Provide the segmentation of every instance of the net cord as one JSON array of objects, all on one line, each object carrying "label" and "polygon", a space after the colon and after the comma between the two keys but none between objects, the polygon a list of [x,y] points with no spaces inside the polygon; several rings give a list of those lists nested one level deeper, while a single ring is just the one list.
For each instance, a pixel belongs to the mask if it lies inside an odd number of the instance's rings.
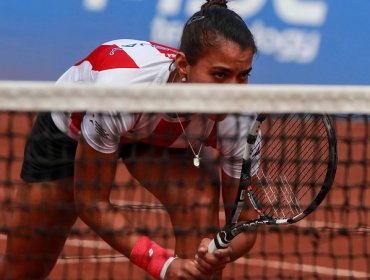
[{"label": "net cord", "polygon": [[370,114],[370,86],[310,85],[261,85],[191,84],[147,85],[142,84],[113,86],[86,84],[57,84],[53,82],[13,81],[0,81],[0,111],[84,111],[88,110],[95,111],[109,111],[113,110],[131,112],[167,112],[238,113],[242,112],[249,113],[254,112],[279,113],[291,112],[300,113],[304,112],[321,113],[343,113]]}]

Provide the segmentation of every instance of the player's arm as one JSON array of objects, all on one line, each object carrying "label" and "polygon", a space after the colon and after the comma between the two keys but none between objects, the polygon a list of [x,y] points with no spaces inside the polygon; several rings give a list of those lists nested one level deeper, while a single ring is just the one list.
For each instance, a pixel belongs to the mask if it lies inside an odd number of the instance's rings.
[{"label": "player's arm", "polygon": [[122,212],[117,210],[110,202],[110,195],[115,176],[117,161],[117,152],[106,154],[98,152],[91,147],[82,139],[78,144],[75,168],[75,202],[80,218],[110,245],[118,250],[125,255],[129,256],[132,248],[139,237],[134,234],[126,235],[123,233],[128,231],[130,227]]},{"label": "player's arm", "polygon": [[[80,218],[111,246],[129,258],[132,262],[145,270],[156,279],[166,277],[163,279],[205,279],[205,274],[200,272],[197,268],[193,260],[185,259],[173,258],[173,254],[169,252],[145,236],[136,235],[133,229],[125,218],[124,213],[113,206],[110,202],[110,194],[114,181],[117,164],[117,152],[107,154],[96,151],[83,140],[81,140],[78,145],[75,168],[75,201]],[[148,257],[150,251],[151,257]]]}]

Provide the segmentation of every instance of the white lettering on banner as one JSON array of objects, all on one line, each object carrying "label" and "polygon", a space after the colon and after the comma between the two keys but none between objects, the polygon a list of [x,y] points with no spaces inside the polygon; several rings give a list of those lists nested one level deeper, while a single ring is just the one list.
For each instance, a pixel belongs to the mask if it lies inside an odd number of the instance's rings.
[{"label": "white lettering on banner", "polygon": [[178,14],[179,14],[181,7],[181,1],[183,0],[173,0],[169,1],[158,1],[157,7],[157,11],[162,14],[169,16],[174,16]]},{"label": "white lettering on banner", "polygon": [[106,7],[108,3],[108,0],[83,0],[83,4],[86,10],[93,11],[101,11],[105,10]]},{"label": "white lettering on banner", "polygon": [[[290,27],[280,28],[270,26],[265,22],[269,21],[256,18],[248,23],[256,39],[257,45],[261,54],[268,55],[274,57],[277,61],[286,63],[291,62],[302,64],[310,63],[315,60],[319,52],[321,40],[321,33],[316,29],[324,24],[326,20],[328,11],[328,4],[323,0],[235,0],[229,2],[230,8],[236,11],[244,19],[255,17],[261,12],[268,3],[271,3],[275,13],[278,18]],[[151,24],[151,40],[166,44],[173,46],[178,46],[184,22],[184,20],[172,18],[176,17],[187,18],[197,11],[204,2],[204,0],[157,0],[156,14]],[[83,4],[86,10],[93,11],[104,11],[108,4],[108,0],[83,0]]]},{"label": "white lettering on banner", "polygon": [[[248,24],[256,39],[257,45],[261,54],[273,56],[277,61],[286,63],[290,62],[302,64],[310,63],[316,59],[319,52],[321,40],[321,35],[317,28],[323,25],[326,21],[328,10],[328,4],[323,0],[236,0],[229,2],[230,7],[237,12],[242,18],[246,19],[257,16],[267,4],[271,2],[276,15],[281,21],[290,26],[280,29],[266,24],[267,20],[257,19],[251,20]],[[156,41],[173,46],[178,46],[184,22],[183,20],[175,19],[170,19],[167,17],[189,17],[200,8],[204,0],[158,0],[157,9],[157,13],[154,18],[151,27],[151,40]]]},{"label": "white lettering on banner", "polygon": [[266,55],[274,55],[277,61],[285,63],[290,62],[294,62],[302,64],[306,64],[312,62],[317,57],[321,39],[320,33],[317,31],[302,31],[294,28],[290,28],[280,31],[275,28],[266,26],[262,20],[257,20],[252,24],[251,29],[254,35],[260,52]]},{"label": "white lettering on banner", "polygon": [[[185,15],[188,17],[195,13],[197,11],[198,11],[202,4],[206,3],[205,2],[204,0],[188,0],[186,1],[185,10]],[[168,3],[168,0],[167,1]]]},{"label": "white lettering on banner", "polygon": [[268,0],[258,0],[250,1],[240,0],[236,0],[231,2],[230,1],[229,7],[230,5],[230,8],[238,12],[239,15],[243,18],[248,18],[255,15],[256,14],[264,7],[267,1]]},{"label": "white lettering on banner", "polygon": [[311,26],[321,26],[325,22],[327,13],[327,4],[321,1],[291,0],[275,0],[273,2],[276,12],[281,19],[288,23],[295,24],[299,24]]},{"label": "white lettering on banner", "polygon": [[184,22],[179,20],[169,20],[165,17],[156,16],[153,20],[151,24],[151,32],[150,37],[152,41],[171,46],[176,47],[178,46],[180,37],[182,32]]},{"label": "white lettering on banner", "polygon": [[[291,24],[300,24],[310,26],[320,26],[325,22],[327,13],[327,4],[321,0],[272,0],[273,7],[277,15],[283,22]],[[255,15],[264,7],[268,0],[236,0],[231,2],[230,3],[230,7],[236,11],[244,18],[248,18]]]}]

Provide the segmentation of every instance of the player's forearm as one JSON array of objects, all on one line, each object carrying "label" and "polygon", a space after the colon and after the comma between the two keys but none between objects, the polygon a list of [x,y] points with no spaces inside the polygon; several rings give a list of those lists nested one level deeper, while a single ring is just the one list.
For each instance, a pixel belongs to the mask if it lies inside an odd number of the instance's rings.
[{"label": "player's forearm", "polygon": [[124,216],[122,212],[117,210],[114,206],[107,202],[97,202],[87,203],[85,202],[77,207],[78,209],[80,218],[91,228],[105,241],[112,247],[126,256],[129,257],[132,249],[135,243],[140,236],[133,231],[131,226]]},{"label": "player's forearm", "polygon": [[252,232],[242,233],[240,234],[233,239],[230,245],[232,249],[231,260],[232,261],[233,261],[243,256],[249,252],[253,247],[255,243],[256,239],[256,231],[250,231]]},{"label": "player's forearm", "polygon": [[121,211],[117,211],[109,202],[100,202],[98,203],[94,203],[92,207],[84,206],[83,208],[79,207],[80,211],[79,211],[81,219],[89,226],[105,241],[113,248],[127,256],[131,262],[147,271],[152,276],[156,279],[162,279],[166,274],[167,270],[175,258],[173,254],[153,241],[149,238],[135,233]]}]

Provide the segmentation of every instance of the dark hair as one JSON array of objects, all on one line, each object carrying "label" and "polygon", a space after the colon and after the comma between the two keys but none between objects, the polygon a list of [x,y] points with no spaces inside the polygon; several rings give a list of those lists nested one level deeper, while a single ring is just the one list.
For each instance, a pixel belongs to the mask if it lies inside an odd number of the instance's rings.
[{"label": "dark hair", "polygon": [[217,47],[220,35],[224,38],[239,44],[242,49],[252,48],[254,54],[257,53],[257,48],[252,34],[243,20],[238,14],[227,7],[228,0],[207,0],[207,2],[201,6],[201,9],[188,19],[184,27],[179,49],[179,51],[184,52],[188,62],[190,65],[194,65],[197,61],[202,52],[208,48]]}]

